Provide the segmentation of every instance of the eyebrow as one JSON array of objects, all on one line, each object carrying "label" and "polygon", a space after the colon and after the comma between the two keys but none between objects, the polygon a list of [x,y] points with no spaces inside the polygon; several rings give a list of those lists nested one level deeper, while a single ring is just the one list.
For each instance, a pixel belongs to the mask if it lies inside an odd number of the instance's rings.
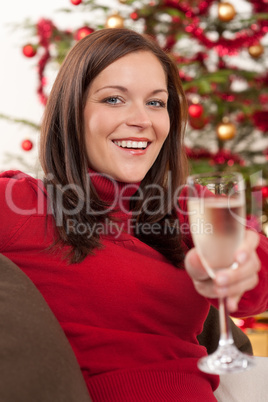
[{"label": "eyebrow", "polygon": [[[128,92],[128,89],[125,87],[118,85],[109,85],[98,89],[95,93],[97,93],[105,89],[117,89],[123,92]],[[155,90],[150,94],[154,95],[161,92],[165,92],[168,96],[168,91],[165,89],[160,88]]]}]

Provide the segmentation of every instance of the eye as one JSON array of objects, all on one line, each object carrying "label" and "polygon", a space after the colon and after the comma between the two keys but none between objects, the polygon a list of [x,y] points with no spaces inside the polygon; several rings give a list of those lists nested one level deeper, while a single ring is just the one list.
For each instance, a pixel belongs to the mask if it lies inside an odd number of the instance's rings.
[{"label": "eye", "polygon": [[166,107],[166,103],[164,101],[160,100],[152,100],[147,103],[150,107],[151,106],[159,108],[164,108]]},{"label": "eye", "polygon": [[122,103],[122,101],[119,96],[111,96],[106,98],[102,101],[105,103],[109,103],[108,104],[114,105]]}]

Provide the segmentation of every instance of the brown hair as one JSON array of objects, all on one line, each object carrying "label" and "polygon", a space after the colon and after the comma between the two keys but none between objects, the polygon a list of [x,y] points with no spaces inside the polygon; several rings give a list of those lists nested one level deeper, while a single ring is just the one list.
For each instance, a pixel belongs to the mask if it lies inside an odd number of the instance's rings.
[{"label": "brown hair", "polygon": [[[138,51],[148,51],[153,53],[161,63],[166,74],[169,95],[168,106],[168,111],[170,119],[170,132],[155,162],[141,183],[141,188],[145,189],[147,184],[154,183],[163,187],[165,194],[165,211],[149,216],[142,210],[142,204],[152,198],[154,190],[150,187],[148,191],[144,190],[145,200],[131,202],[132,211],[141,211],[137,218],[138,223],[149,222],[163,222],[166,215],[176,221],[175,208],[168,204],[168,185],[173,195],[178,186],[184,183],[187,172],[187,161],[184,150],[183,139],[187,117],[187,105],[176,65],[172,59],[149,37],[127,29],[103,29],[90,34],[76,44],[71,50],[63,62],[50,94],[45,111],[41,130],[40,153],[41,164],[45,174],[47,187],[54,188],[50,196],[55,218],[59,213],[62,217],[61,225],[57,227],[60,241],[71,247],[71,262],[80,262],[97,247],[101,246],[99,236],[95,234],[89,238],[73,233],[67,233],[66,226],[68,215],[64,211],[73,209],[81,196],[86,200],[82,209],[71,217],[79,222],[93,225],[97,220],[107,218],[107,213],[97,217],[88,213],[87,202],[94,206],[93,210],[104,210],[106,205],[98,196],[91,183],[90,186],[90,197],[88,197],[88,167],[84,135],[83,120],[83,112],[90,84],[99,73],[112,63],[127,54]],[[180,238],[174,232],[165,235],[149,236],[137,235],[140,239],[158,250],[177,266],[183,257],[180,245]],[[65,190],[62,194],[63,209],[58,210],[56,192],[61,190],[65,185]],[[171,182],[167,183],[168,170],[172,172]],[[72,188],[72,184],[81,190],[81,194]],[[155,207],[152,203],[150,210]]]}]

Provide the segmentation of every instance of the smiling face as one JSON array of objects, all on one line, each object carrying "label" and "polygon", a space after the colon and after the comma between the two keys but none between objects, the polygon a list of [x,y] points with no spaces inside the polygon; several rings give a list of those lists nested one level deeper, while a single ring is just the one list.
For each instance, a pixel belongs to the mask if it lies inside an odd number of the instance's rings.
[{"label": "smiling face", "polygon": [[108,66],[93,80],[90,86],[84,112],[85,143],[89,166],[98,172],[107,174],[118,181],[130,183],[138,182],[142,180],[155,161],[169,132],[170,122],[167,107],[167,101],[168,97],[166,75],[160,62],[151,52],[141,51],[124,56]]}]

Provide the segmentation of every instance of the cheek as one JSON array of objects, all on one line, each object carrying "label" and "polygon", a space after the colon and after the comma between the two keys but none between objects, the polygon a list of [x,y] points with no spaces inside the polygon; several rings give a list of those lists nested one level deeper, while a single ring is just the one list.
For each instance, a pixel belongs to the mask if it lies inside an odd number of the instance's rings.
[{"label": "cheek", "polygon": [[92,141],[96,141],[99,139],[103,139],[107,138],[116,125],[116,120],[111,114],[107,113],[104,111],[97,110],[90,113],[89,117],[85,120],[85,135],[89,137]]},{"label": "cheek", "polygon": [[84,130],[85,140],[86,146],[95,147],[100,139],[100,135],[103,131],[103,118],[99,119],[97,115],[92,115],[88,118],[86,114],[84,121]]},{"label": "cheek", "polygon": [[164,142],[168,135],[170,130],[170,122],[169,115],[167,115],[166,118],[161,119],[161,124],[159,126],[160,130],[159,131],[163,141]]}]

